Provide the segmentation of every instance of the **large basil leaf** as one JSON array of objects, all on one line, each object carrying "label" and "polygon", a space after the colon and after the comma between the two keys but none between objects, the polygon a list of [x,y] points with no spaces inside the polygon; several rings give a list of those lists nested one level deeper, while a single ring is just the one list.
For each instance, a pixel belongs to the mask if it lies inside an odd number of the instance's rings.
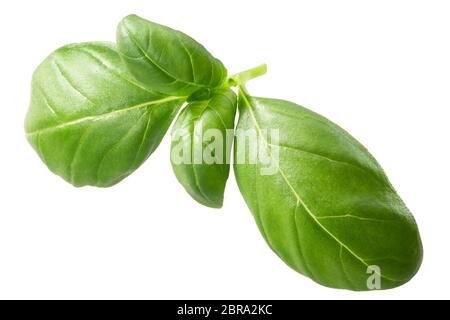
[{"label": "large basil leaf", "polygon": [[[365,148],[345,131],[325,118],[307,109],[287,101],[251,97],[241,90],[239,101],[240,116],[237,129],[253,129],[259,134],[258,144],[263,153],[271,157],[278,150],[279,160],[274,175],[260,175],[261,162],[235,164],[235,173],[240,190],[254,216],[262,235],[273,250],[292,268],[325,286],[355,290],[368,290],[367,282],[371,271],[379,267],[381,289],[396,287],[408,281],[418,271],[422,258],[422,248],[419,233],[414,219],[387,179],[381,167]],[[260,133],[265,128],[279,129],[279,150],[274,146]],[[235,157],[241,157],[245,149],[235,147]]]},{"label": "large basil leaf", "polygon": [[190,103],[183,109],[175,123],[172,132],[171,159],[174,172],[178,180],[192,197],[200,203],[209,207],[218,208],[222,207],[225,186],[229,175],[229,160],[233,137],[234,119],[236,110],[237,100],[235,93],[229,89],[221,89],[213,94],[209,99]]},{"label": "large basil leaf", "polygon": [[182,32],[146,20],[134,15],[129,15],[119,23],[117,31],[117,41],[118,49],[133,75],[141,82],[151,84],[156,90],[172,95],[188,95],[202,88],[212,88],[221,86],[226,79],[227,71],[221,62],[213,57],[203,46]]},{"label": "large basil leaf", "polygon": [[115,184],[133,172],[157,147],[185,98],[158,93],[139,83],[128,73],[114,45],[106,43],[85,43],[65,46],[55,51],[40,64],[33,75],[31,101],[25,124],[28,140],[51,171],[59,175],[75,186],[92,185],[106,187]]}]

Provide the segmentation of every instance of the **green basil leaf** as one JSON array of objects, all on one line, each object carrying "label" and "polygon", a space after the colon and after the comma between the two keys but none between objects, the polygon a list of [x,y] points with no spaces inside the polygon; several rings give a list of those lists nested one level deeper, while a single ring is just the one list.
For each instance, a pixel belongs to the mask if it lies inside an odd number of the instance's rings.
[{"label": "green basil leaf", "polygon": [[[365,290],[374,289],[368,284],[372,270],[379,270],[381,289],[396,287],[410,280],[420,267],[422,256],[422,247],[418,229],[413,217],[393,188],[379,164],[363,146],[345,131],[327,119],[305,108],[287,101],[251,97],[241,90],[239,100],[239,118],[237,129],[254,130],[258,133],[257,143],[260,151],[274,161],[276,168],[273,175],[262,175],[260,170],[263,165],[260,158],[253,164],[248,161],[241,164],[237,163],[236,158],[242,157],[243,148],[237,148],[239,142],[235,140],[235,173],[240,190],[254,216],[261,233],[271,248],[292,268],[325,286],[355,290]],[[262,129],[279,129],[278,147],[262,134]]]},{"label": "green basil leaf", "polygon": [[191,102],[183,109],[174,125],[172,133],[171,160],[174,172],[178,180],[192,197],[201,204],[215,208],[222,208],[225,185],[229,175],[229,161],[233,137],[234,119],[236,110],[237,100],[235,93],[229,89],[221,89],[213,94],[209,100]]},{"label": "green basil leaf", "polygon": [[31,101],[25,125],[28,140],[51,171],[59,175],[75,186],[91,185],[105,187],[115,184],[133,172],[155,150],[186,97],[170,96],[159,93],[137,82],[127,71],[113,44],[105,43],[85,43],[68,45],[56,50],[39,65],[33,75]]},{"label": "green basil leaf", "polygon": [[221,86],[227,78],[227,71],[221,62],[213,57],[203,46],[182,32],[149,21],[134,15],[129,15],[119,23],[117,31],[117,41],[118,49],[131,72],[140,82],[152,85],[156,90],[172,95],[188,95],[202,88],[213,88]]}]

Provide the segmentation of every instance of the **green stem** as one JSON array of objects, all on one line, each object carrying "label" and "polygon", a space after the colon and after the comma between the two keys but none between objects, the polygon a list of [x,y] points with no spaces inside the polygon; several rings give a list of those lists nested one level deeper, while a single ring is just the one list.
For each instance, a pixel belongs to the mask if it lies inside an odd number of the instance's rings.
[{"label": "green stem", "polygon": [[231,86],[244,86],[246,82],[257,77],[264,75],[267,71],[267,66],[266,64],[262,64],[252,69],[251,69],[235,74],[230,77],[228,81]]}]

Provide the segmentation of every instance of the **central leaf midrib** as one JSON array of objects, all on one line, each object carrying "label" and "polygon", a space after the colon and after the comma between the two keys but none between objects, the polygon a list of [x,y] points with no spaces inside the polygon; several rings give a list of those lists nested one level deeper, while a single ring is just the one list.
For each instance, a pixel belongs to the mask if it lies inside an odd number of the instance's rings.
[{"label": "central leaf midrib", "polygon": [[148,101],[132,106],[116,110],[101,114],[83,117],[63,123],[59,123],[58,125],[47,127],[26,133],[27,135],[31,135],[38,134],[42,132],[52,130],[65,128],[65,127],[82,123],[86,121],[90,121],[101,120],[104,118],[108,118],[113,115],[122,113],[127,112],[141,108],[147,107],[151,105],[163,103],[172,101],[177,100],[186,99],[186,97],[172,96],[157,100]]},{"label": "central leaf midrib", "polygon": [[[311,211],[300,196],[296,191],[279,165],[277,163],[277,167],[283,179],[295,197],[303,207],[308,214],[319,227],[341,246],[344,248],[359,261],[365,266],[367,267],[368,265],[363,258],[360,257],[341,241],[331,232],[324,226],[320,222],[317,218]],[[259,135],[266,146],[266,149],[271,157],[273,157],[267,142],[264,137],[261,133],[261,129],[258,123],[250,102],[247,98],[246,90],[240,87],[240,92],[242,92],[242,96],[246,103],[253,122]],[[380,275],[381,277],[394,282],[401,282],[404,280],[399,280]]]}]

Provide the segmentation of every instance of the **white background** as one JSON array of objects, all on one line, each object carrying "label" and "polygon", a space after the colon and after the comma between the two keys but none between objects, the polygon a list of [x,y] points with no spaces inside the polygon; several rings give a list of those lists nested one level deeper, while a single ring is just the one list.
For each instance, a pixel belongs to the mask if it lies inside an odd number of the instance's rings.
[{"label": "white background", "polygon": [[[1,97],[0,138],[0,298],[153,298],[346,299],[449,298],[450,276],[449,146],[450,86],[450,6],[447,1],[206,1],[0,1],[0,93]],[[108,189],[75,188],[49,172],[26,141],[23,129],[23,121],[29,101],[31,75],[34,69],[51,51],[67,43],[97,40],[114,40],[116,25],[122,17],[131,13],[182,30],[202,43],[234,73],[264,62],[270,67],[267,75],[250,83],[248,87],[254,95],[288,99],[308,107],[336,122],[355,136],[375,155],[417,220],[424,244],[424,262],[418,274],[407,284],[393,290],[361,293],[325,288],[294,272],[272,253],[261,237],[231,174],[226,192],[224,209],[209,209],[194,202],[176,181],[169,162],[169,136],[145,164],[131,176],[116,186]]]}]

